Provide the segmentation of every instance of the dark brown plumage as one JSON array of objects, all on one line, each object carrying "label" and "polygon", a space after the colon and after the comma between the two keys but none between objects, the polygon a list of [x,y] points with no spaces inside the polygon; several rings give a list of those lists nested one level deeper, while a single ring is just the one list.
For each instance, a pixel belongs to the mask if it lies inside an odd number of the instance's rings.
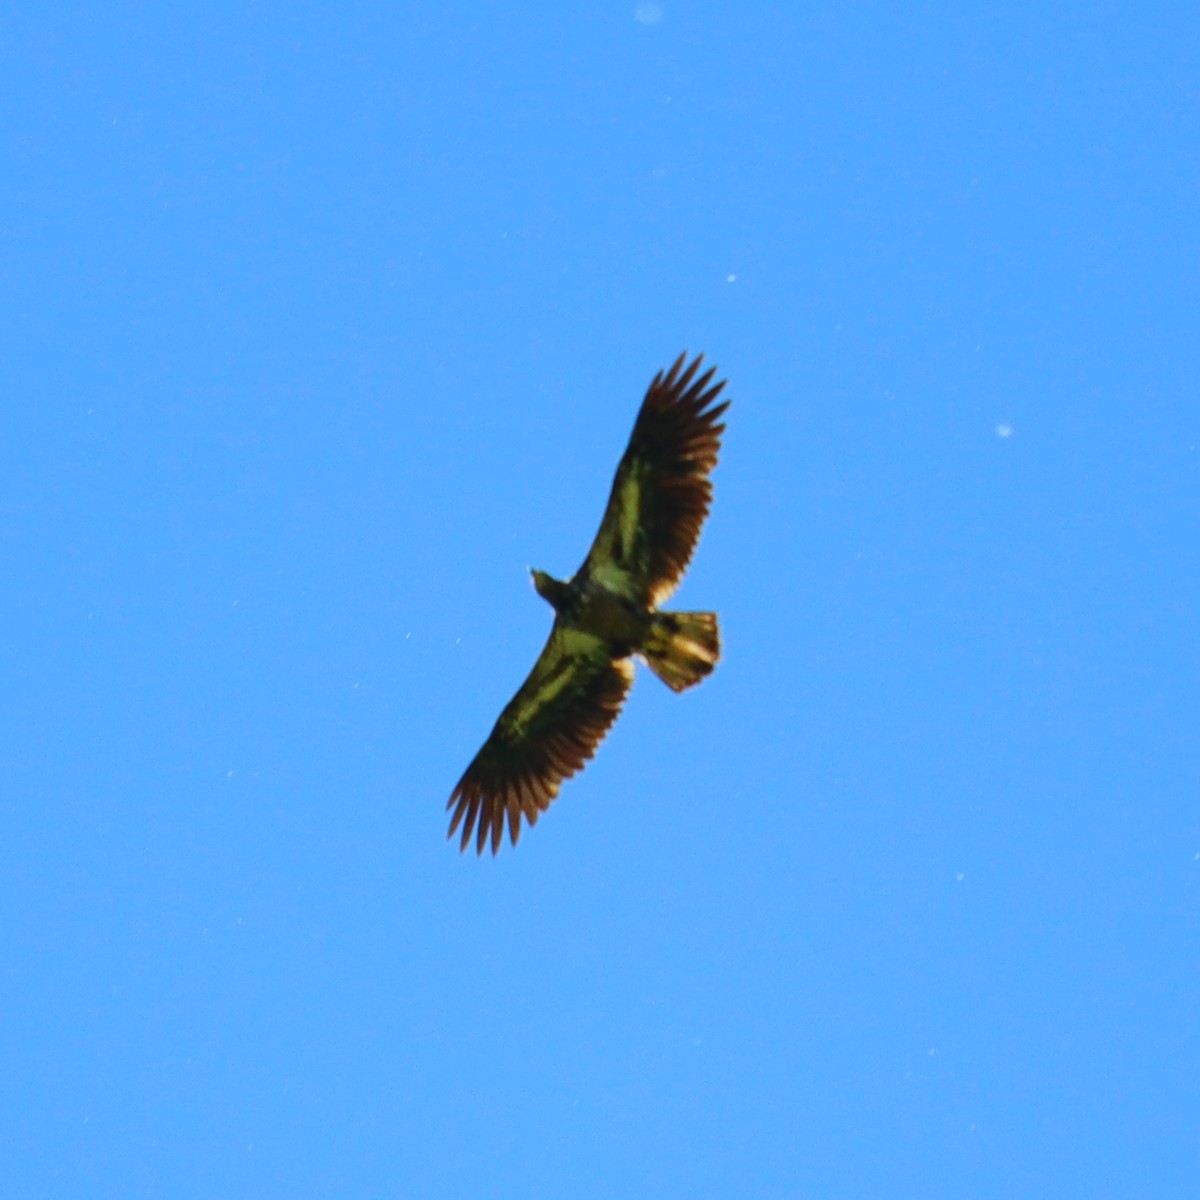
[{"label": "dark brown plumage", "polygon": [[717,461],[727,401],[715,403],[725,382],[712,383],[714,368],[698,376],[702,355],[685,367],[686,353],[651,382],[619,465],[601,525],[585,561],[568,583],[534,570],[534,587],[557,610],[553,629],[529,677],[507,706],[450,797],[450,837],[462,825],[461,849],[475,839],[477,851],[499,850],[506,822],[513,845],[518,841],[522,815],[531,826],[557,795],[562,782],[587,763],[617,716],[634,678],[632,655],[639,655],[673,690],[682,691],[710,673],[721,652],[715,613],[663,613],[657,608],[674,592],[691,558],[713,496],[709,475]]}]

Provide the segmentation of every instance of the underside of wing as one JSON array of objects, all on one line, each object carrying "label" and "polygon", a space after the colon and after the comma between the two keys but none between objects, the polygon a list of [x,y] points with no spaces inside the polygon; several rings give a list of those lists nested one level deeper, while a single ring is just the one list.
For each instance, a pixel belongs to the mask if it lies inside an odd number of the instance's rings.
[{"label": "underside of wing", "polygon": [[716,368],[697,375],[704,356],[698,356],[685,367],[686,351],[665,374],[660,371],[649,387],[615,477],[600,529],[581,571],[611,589],[643,603],[659,605],[675,590],[690,560],[712,501],[712,485],[709,477],[717,461],[724,425],[719,421],[729,402],[716,403],[725,381],[711,382]]},{"label": "underside of wing", "polygon": [[557,795],[563,780],[577,772],[591,757],[616,718],[631,685],[634,670],[631,658],[613,660],[601,639],[556,622],[549,639],[527,680],[503,711],[492,732],[451,794],[447,807],[453,812],[448,837],[462,827],[460,848],[465,850],[474,835],[478,854],[490,843],[493,854],[498,851],[507,821],[511,843],[517,844],[522,817],[532,826]]}]

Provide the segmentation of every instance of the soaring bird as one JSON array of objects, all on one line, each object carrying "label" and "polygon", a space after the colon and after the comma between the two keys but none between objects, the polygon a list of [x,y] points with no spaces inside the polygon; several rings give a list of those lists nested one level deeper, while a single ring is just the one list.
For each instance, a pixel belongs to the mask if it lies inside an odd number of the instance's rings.
[{"label": "soaring bird", "polygon": [[513,846],[518,842],[522,817],[532,826],[558,794],[562,781],[584,767],[615,720],[634,679],[633,656],[639,657],[676,693],[711,674],[720,652],[717,618],[712,612],[664,612],[658,607],[674,593],[689,563],[712,499],[711,473],[717,461],[727,401],[715,403],[726,382],[712,382],[715,367],[698,375],[703,355],[686,364],[686,352],[651,381],[616,473],[600,528],[580,569],[565,583],[536,568],[531,573],[535,590],[556,609],[552,631],[528,678],[502,712],[491,733],[451,793],[447,808],[453,811],[448,837],[461,826],[461,851],[474,839],[478,854],[490,843],[493,854],[499,850],[506,822]]}]

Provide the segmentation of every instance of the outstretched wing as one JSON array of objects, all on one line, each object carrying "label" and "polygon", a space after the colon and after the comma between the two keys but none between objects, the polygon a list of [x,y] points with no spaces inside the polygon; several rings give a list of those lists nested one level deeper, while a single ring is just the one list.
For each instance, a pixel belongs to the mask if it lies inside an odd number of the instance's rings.
[{"label": "outstretched wing", "polygon": [[448,837],[462,824],[460,849],[465,850],[474,832],[478,854],[490,840],[493,854],[499,850],[506,819],[512,844],[517,844],[522,814],[531,826],[555,798],[564,779],[574,774],[589,760],[617,716],[634,678],[632,659],[613,659],[604,640],[577,629],[565,629],[557,619],[549,638],[527,680],[504,709],[493,730],[451,794],[447,807],[453,811]]},{"label": "outstretched wing", "polygon": [[686,351],[665,374],[659,371],[649,387],[624,454],[617,469],[605,514],[580,573],[642,604],[659,605],[674,592],[689,562],[712,499],[710,474],[717,461],[724,424],[718,422],[730,402],[714,403],[726,383],[711,383],[715,367],[696,377],[704,356],[698,355],[685,369]]}]

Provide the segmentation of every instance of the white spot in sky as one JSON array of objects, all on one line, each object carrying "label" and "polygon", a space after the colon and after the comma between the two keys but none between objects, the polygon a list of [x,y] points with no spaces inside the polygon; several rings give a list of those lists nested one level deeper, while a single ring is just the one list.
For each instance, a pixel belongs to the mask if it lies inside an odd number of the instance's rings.
[{"label": "white spot in sky", "polygon": [[640,23],[646,25],[652,25],[660,22],[663,15],[662,5],[647,2],[639,4],[634,11],[635,19]]},{"label": "white spot in sky", "polygon": [[1013,434],[1013,426],[1007,423],[998,423],[995,428],[995,432],[996,436],[1002,439],[1009,439]]}]

